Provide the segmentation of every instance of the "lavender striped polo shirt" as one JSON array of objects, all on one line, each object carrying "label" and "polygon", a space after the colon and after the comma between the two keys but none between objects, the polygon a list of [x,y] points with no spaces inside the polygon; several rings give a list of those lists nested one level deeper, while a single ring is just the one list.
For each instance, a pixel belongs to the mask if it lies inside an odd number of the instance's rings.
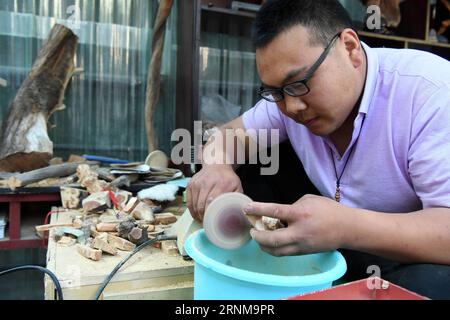
[{"label": "lavender striped polo shirt", "polygon": [[[361,208],[383,212],[405,213],[432,207],[450,207],[450,62],[427,52],[404,49],[373,49],[362,43],[367,56],[368,64],[367,79],[350,146],[354,144],[361,129],[361,135],[341,180],[341,203],[350,207]],[[274,103],[262,100],[242,116],[246,129],[279,129],[281,141],[289,139],[295,151],[302,162],[310,179],[324,196],[335,199],[336,175],[330,151],[331,147],[338,172],[342,172],[345,161],[349,155],[349,147],[341,160],[337,150],[328,138],[313,135],[307,128],[282,114]],[[365,113],[365,119],[362,129],[361,124]]]}]

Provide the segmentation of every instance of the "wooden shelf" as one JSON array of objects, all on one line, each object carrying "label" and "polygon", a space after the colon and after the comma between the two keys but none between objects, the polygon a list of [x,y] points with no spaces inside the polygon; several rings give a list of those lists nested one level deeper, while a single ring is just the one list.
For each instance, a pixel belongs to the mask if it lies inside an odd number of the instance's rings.
[{"label": "wooden shelf", "polygon": [[9,208],[9,225],[5,239],[0,240],[0,249],[7,249],[28,248],[39,247],[43,246],[43,242],[36,234],[34,230],[35,225],[43,224],[45,213],[41,216],[37,215],[23,214],[22,209],[22,204],[35,202],[40,203],[45,202],[49,203],[60,202],[60,198],[59,189],[57,192],[48,190],[48,189],[33,188],[34,192],[31,192],[31,188],[19,191],[14,193],[9,190],[5,190],[5,192],[0,194],[0,203],[5,203]]},{"label": "wooden shelf", "polygon": [[412,38],[396,36],[386,35],[363,31],[357,31],[360,36],[379,39],[385,40],[396,41],[407,43],[411,43],[425,45],[439,47],[446,48],[450,48],[450,44],[435,42]]},{"label": "wooden shelf", "polygon": [[[42,242],[43,239],[36,235],[36,233],[32,230],[35,230],[35,226],[37,225],[29,225],[24,228],[26,229],[22,229],[22,233],[20,241],[37,241]],[[7,231],[5,231],[5,238],[1,239],[0,242],[0,243],[5,242],[5,243],[8,242],[12,241],[9,236]]]},{"label": "wooden shelf", "polygon": [[252,89],[257,89],[262,85],[259,83],[254,83],[236,82],[228,81],[230,82],[225,82],[217,80],[218,81],[208,80],[200,80],[199,83],[200,83],[200,87],[212,87],[210,86],[219,87],[223,86],[228,87],[238,87],[243,89],[241,90]]},{"label": "wooden shelf", "polygon": [[[20,241],[32,241],[37,240],[42,241],[42,239],[37,235],[35,230],[35,226],[44,224],[44,217],[37,215],[32,216],[28,215],[24,215],[21,222],[20,237]],[[1,239],[0,242],[7,242],[12,240],[9,236],[9,230],[7,227],[5,230],[5,238]]]},{"label": "wooden shelf", "polygon": [[0,250],[19,249],[39,248],[43,246],[43,241],[40,239],[30,239],[12,240],[8,237],[5,238],[1,240],[0,241]]},{"label": "wooden shelf", "polygon": [[218,13],[223,14],[238,16],[254,19],[256,17],[256,13],[245,11],[235,10],[226,8],[211,6],[213,7],[209,7],[205,5],[202,5],[201,8],[202,11]]}]

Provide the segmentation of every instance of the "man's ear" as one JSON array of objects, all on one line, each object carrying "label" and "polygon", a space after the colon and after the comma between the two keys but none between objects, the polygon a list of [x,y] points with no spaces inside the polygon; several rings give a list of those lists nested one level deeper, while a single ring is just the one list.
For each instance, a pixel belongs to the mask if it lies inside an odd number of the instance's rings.
[{"label": "man's ear", "polygon": [[361,43],[357,34],[353,29],[347,28],[342,32],[341,36],[341,40],[345,46],[346,53],[351,60],[352,63],[355,68],[359,67],[363,63],[364,59],[364,54]]}]

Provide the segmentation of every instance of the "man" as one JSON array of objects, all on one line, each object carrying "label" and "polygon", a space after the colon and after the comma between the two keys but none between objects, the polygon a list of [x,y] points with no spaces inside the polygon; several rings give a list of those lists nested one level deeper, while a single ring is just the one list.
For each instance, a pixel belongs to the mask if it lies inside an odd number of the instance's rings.
[{"label": "man", "polygon": [[[347,258],[349,279],[362,278],[371,264],[381,267],[381,277],[431,298],[450,298],[450,64],[445,60],[428,53],[411,50],[373,49],[360,42],[347,13],[337,0],[280,0],[267,2],[257,16],[254,27],[257,67],[263,84],[259,94],[263,98],[254,108],[221,129],[279,129],[281,140],[289,140],[302,163],[307,174],[322,195],[305,195],[292,205],[252,202],[244,212],[278,218],[287,223],[286,228],[271,232],[251,230],[251,234],[264,251],[276,256],[305,254],[340,249]],[[219,160],[234,149],[226,144],[223,149],[215,151],[216,163],[209,161],[192,180],[188,188],[188,206],[194,218],[201,221],[206,207],[217,196],[226,192],[243,192],[242,183],[231,165],[222,164]],[[208,143],[203,153],[210,154],[215,143]]]}]

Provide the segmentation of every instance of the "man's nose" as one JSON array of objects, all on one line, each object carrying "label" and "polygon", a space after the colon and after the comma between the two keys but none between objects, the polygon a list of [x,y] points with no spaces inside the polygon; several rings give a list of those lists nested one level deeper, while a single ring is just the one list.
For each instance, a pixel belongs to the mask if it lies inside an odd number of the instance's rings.
[{"label": "man's nose", "polygon": [[286,113],[291,116],[296,116],[300,112],[306,109],[308,107],[307,106],[301,97],[292,97],[288,95],[285,95],[285,99],[284,100]]}]

